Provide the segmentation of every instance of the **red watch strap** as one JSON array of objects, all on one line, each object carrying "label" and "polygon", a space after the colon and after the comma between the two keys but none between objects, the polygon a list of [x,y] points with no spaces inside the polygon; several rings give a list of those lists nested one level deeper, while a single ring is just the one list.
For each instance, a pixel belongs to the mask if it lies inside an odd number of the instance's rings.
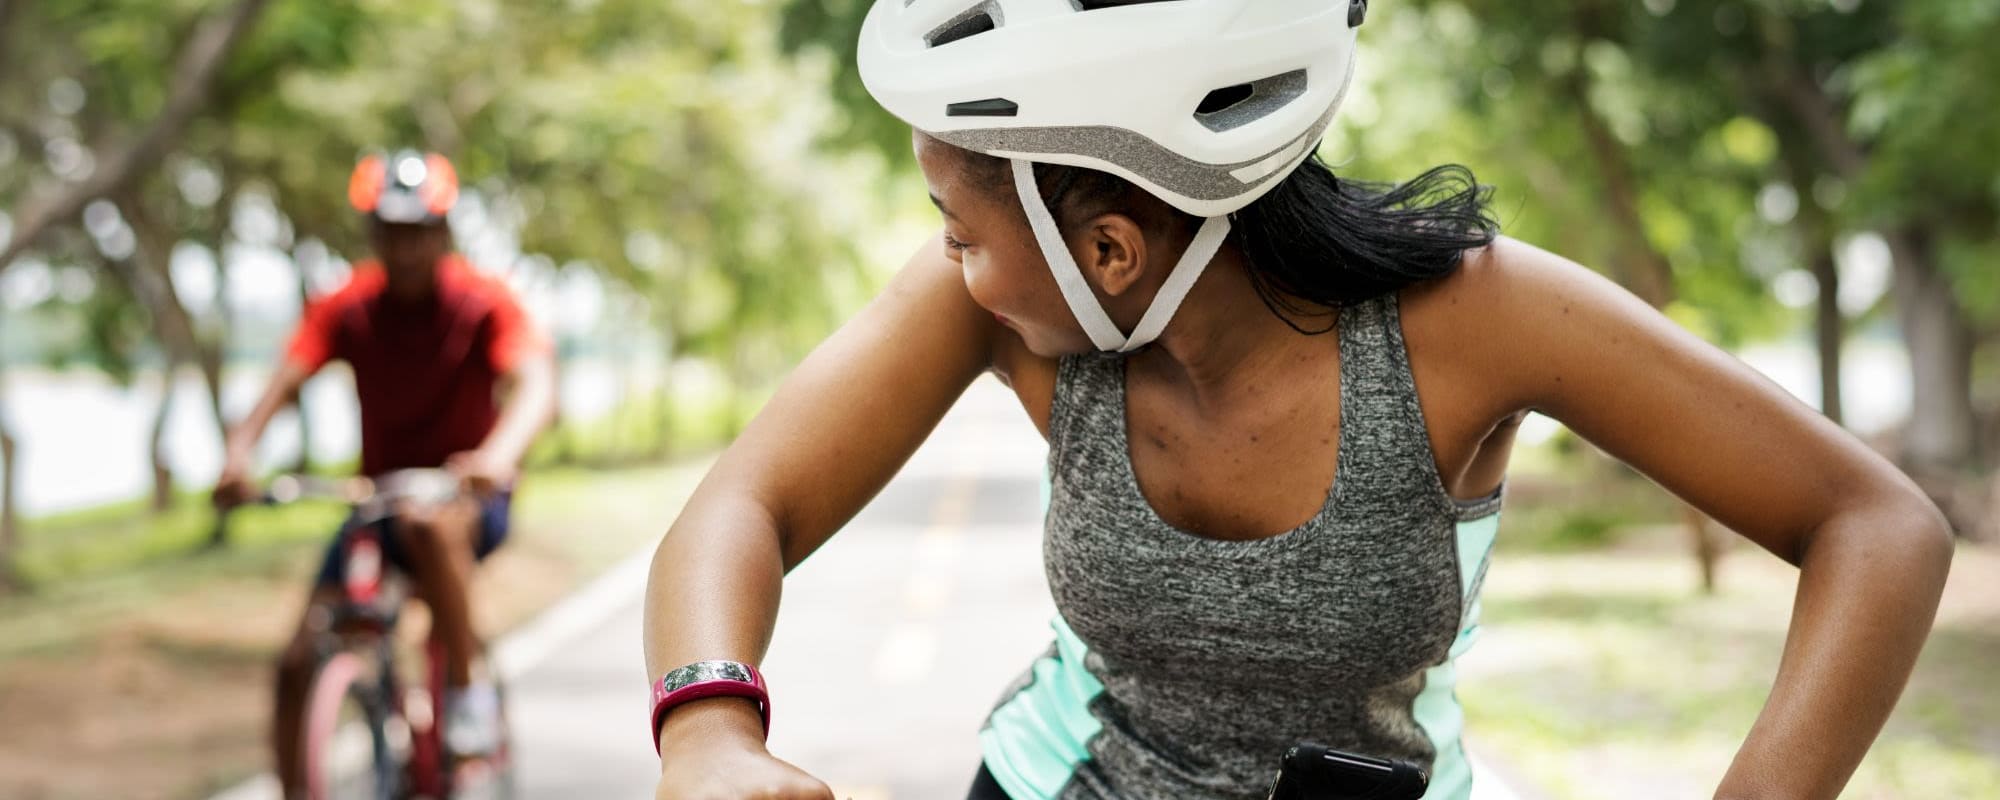
[{"label": "red watch strap", "polygon": [[656,753],[660,751],[660,732],[666,713],[677,706],[695,700],[716,697],[741,697],[755,701],[767,739],[770,727],[769,697],[765,683],[760,673],[752,665],[726,661],[703,661],[671,671],[652,687],[652,713],[650,717]]}]

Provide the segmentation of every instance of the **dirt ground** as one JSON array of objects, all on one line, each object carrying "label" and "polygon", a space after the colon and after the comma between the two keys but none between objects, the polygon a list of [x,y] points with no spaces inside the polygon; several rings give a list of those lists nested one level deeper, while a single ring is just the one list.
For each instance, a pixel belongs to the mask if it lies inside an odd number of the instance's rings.
[{"label": "dirt ground", "polygon": [[[318,545],[294,545],[199,580],[153,579],[166,588],[109,585],[95,592],[15,603],[0,613],[13,642],[0,641],[0,797],[9,800],[203,798],[266,767],[264,737],[270,708],[271,661],[297,620],[310,574],[321,554]],[[544,496],[524,495],[518,502],[513,538],[480,570],[475,599],[481,630],[491,636],[522,623],[624,554],[636,550],[662,531],[701,470],[687,465],[620,472],[552,487]],[[414,608],[399,632],[414,642],[426,627],[421,608]]]}]

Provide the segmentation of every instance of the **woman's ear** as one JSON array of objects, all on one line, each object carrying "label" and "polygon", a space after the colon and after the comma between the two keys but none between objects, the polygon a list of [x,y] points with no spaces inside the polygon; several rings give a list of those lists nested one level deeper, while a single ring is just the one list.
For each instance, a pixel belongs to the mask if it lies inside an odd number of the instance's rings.
[{"label": "woman's ear", "polygon": [[1106,295],[1112,297],[1120,296],[1137,284],[1144,274],[1147,264],[1146,242],[1142,231],[1134,220],[1122,214],[1111,213],[1097,216],[1084,225],[1079,238],[1072,246],[1082,272]]}]

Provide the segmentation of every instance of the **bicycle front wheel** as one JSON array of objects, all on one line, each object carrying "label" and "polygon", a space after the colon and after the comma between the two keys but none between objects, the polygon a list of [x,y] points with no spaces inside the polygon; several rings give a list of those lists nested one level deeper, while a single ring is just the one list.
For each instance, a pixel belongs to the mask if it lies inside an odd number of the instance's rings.
[{"label": "bicycle front wheel", "polygon": [[310,686],[301,740],[302,754],[308,800],[395,800],[399,795],[400,772],[390,737],[388,703],[377,683],[372,681],[365,661],[354,653],[341,652],[327,659],[317,670]]}]

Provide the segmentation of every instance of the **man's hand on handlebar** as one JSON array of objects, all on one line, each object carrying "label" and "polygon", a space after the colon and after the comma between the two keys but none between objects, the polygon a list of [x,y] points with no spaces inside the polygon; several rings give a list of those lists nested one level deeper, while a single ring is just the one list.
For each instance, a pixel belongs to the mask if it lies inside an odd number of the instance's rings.
[{"label": "man's hand on handlebar", "polygon": [[259,497],[262,491],[255,481],[251,479],[249,466],[231,457],[223,467],[211,496],[212,503],[216,508],[225,510],[252,502]]},{"label": "man's hand on handlebar", "polygon": [[512,461],[482,448],[460,452],[447,459],[445,468],[460,478],[467,492],[480,497],[488,497],[511,485],[516,477],[517,467]]}]

